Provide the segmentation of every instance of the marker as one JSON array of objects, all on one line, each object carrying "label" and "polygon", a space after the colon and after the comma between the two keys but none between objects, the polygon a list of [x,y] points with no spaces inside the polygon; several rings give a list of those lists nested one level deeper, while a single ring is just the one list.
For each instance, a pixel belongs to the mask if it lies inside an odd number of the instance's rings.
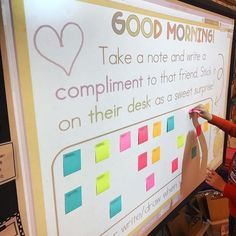
[{"label": "marker", "polygon": [[200,114],[201,111],[198,109],[190,109],[189,112],[190,113],[197,112],[195,113]]}]

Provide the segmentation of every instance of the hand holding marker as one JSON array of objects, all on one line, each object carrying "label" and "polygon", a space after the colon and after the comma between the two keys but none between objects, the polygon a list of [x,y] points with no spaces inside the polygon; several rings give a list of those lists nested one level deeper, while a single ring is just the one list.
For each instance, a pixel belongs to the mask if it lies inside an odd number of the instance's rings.
[{"label": "hand holding marker", "polygon": [[[215,188],[221,191],[224,191],[225,184],[226,184],[222,178],[215,172],[215,170],[208,168],[207,169],[206,183]],[[190,109],[189,114],[196,113],[201,117],[209,121],[213,120],[212,119],[212,115],[207,111],[203,105],[200,105],[192,109]]]},{"label": "hand holding marker", "polygon": [[189,114],[195,113],[199,114],[200,112],[201,111],[195,108],[189,110]]},{"label": "hand holding marker", "polygon": [[195,112],[196,113],[201,117],[209,121],[212,120],[212,116],[203,105],[199,105],[195,107],[189,111],[190,114]]}]

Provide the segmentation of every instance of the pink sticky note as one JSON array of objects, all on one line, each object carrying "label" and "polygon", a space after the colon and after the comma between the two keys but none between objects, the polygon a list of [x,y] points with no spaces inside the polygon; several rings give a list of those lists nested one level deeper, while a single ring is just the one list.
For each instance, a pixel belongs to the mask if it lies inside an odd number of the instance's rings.
[{"label": "pink sticky note", "polygon": [[198,125],[196,128],[197,137],[201,135],[201,125]]},{"label": "pink sticky note", "polygon": [[150,190],[155,184],[155,182],[154,173],[151,174],[151,175],[146,178],[146,191]]},{"label": "pink sticky note", "polygon": [[147,152],[143,153],[138,156],[138,171],[142,170],[143,169],[147,166]]},{"label": "pink sticky note", "polygon": [[177,158],[173,160],[172,163],[172,173],[174,173],[178,168],[178,158]]},{"label": "pink sticky note", "polygon": [[120,152],[124,151],[129,148],[131,147],[131,132],[125,132],[127,133],[122,133],[124,134],[120,135]]},{"label": "pink sticky note", "polygon": [[148,126],[146,126],[148,125],[144,126],[138,129],[138,144],[141,144],[147,141],[148,139]]}]

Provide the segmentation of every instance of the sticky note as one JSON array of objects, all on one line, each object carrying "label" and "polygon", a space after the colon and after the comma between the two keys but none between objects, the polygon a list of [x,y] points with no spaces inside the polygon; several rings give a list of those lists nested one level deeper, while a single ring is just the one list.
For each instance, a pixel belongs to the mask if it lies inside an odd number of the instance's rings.
[{"label": "sticky note", "polygon": [[197,136],[200,136],[201,134],[201,125],[198,125],[196,128],[196,132]]},{"label": "sticky note", "polygon": [[197,148],[195,145],[193,148],[192,146],[191,157],[192,159],[196,157],[197,153]]},{"label": "sticky note", "polygon": [[161,122],[160,121],[153,124],[153,137],[156,137],[161,135]]},{"label": "sticky note", "polygon": [[167,121],[167,132],[169,132],[174,129],[174,116],[172,116],[168,118]]},{"label": "sticky note", "polygon": [[110,147],[109,140],[106,140],[96,145],[95,149],[96,163],[100,162],[108,158],[109,158],[110,154]]},{"label": "sticky note", "polygon": [[210,112],[210,104],[208,103],[207,102],[204,106],[205,109],[209,112]]},{"label": "sticky note", "polygon": [[208,127],[209,125],[207,120],[206,123],[205,121],[202,125],[203,127],[203,131],[206,132],[208,131]]},{"label": "sticky note", "polygon": [[106,172],[96,178],[96,193],[97,195],[100,194],[110,188],[110,176],[109,172]]},{"label": "sticky note", "polygon": [[181,135],[177,137],[177,147],[180,148],[184,146],[184,135]]},{"label": "sticky note", "polygon": [[150,190],[155,184],[155,182],[154,173],[151,174],[151,175],[146,178],[146,191]]},{"label": "sticky note", "polygon": [[131,132],[127,132],[121,135],[120,136],[120,152],[124,151],[130,148],[131,146]]},{"label": "sticky note", "polygon": [[172,173],[174,173],[178,168],[178,158],[177,158],[173,160],[172,163]]},{"label": "sticky note", "polygon": [[152,150],[152,164],[153,164],[160,160],[160,147],[158,147]]},{"label": "sticky note", "polygon": [[138,129],[138,144],[141,144],[147,141],[148,139],[148,126],[144,126]]},{"label": "sticky note", "polygon": [[141,154],[138,156],[138,171],[142,170],[143,169],[147,166],[147,152],[145,152]]},{"label": "sticky note", "polygon": [[122,208],[122,200],[121,196],[120,196],[116,198],[110,202],[110,218],[114,217],[116,215],[120,212],[121,212]]},{"label": "sticky note", "polygon": [[69,153],[64,154],[63,157],[63,172],[64,176],[70,175],[71,174],[75,172],[80,170],[81,168],[81,150],[79,149],[80,150],[73,151]]},{"label": "sticky note", "polygon": [[67,214],[72,211],[78,208],[82,205],[82,190],[81,186],[71,191],[66,193],[65,196],[65,214]]}]

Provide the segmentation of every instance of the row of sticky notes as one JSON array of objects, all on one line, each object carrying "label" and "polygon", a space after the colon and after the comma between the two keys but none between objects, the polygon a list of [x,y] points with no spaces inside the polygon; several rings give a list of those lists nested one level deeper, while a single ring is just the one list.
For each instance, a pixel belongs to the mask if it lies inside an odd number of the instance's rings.
[{"label": "row of sticky notes", "polygon": [[[141,154],[138,157],[138,171],[140,171],[146,167],[147,167],[147,152],[145,152]],[[152,164],[153,164],[160,160],[160,147],[156,147],[156,148],[152,150]]]},{"label": "row of sticky notes", "polygon": [[[65,214],[67,214],[72,211],[82,206],[82,190],[81,186],[65,194]],[[106,172],[96,178],[96,191],[97,195],[102,193],[110,188],[110,176],[109,172]],[[110,218],[114,217],[116,215],[120,212],[122,208],[121,201],[121,195],[110,202]],[[147,154],[146,152],[140,155],[139,154],[138,163],[138,169],[139,171],[147,166]],[[155,186],[155,178],[154,173],[153,173],[146,178],[146,191],[148,191]],[[178,158],[176,158],[171,162],[172,172],[173,173],[177,171],[179,167]],[[153,158],[153,163],[159,160],[160,156],[160,147],[155,148],[152,153],[156,153]],[[196,157],[197,153],[197,147],[195,146],[193,147],[192,148],[191,157],[192,159]],[[66,163],[67,159],[65,162]]]},{"label": "row of sticky notes", "polygon": [[[147,141],[148,139],[148,126],[144,126],[140,128],[139,127],[138,134],[138,144],[141,144]],[[153,123],[153,137],[156,137],[161,135],[161,121],[160,121]],[[173,130],[174,130],[175,125],[174,116],[172,116],[167,118],[167,124],[166,131],[169,132]]]},{"label": "row of sticky notes", "polygon": [[[79,149],[63,155],[63,170],[64,176],[70,175],[71,174],[81,169],[81,150]],[[103,161],[108,158],[110,157],[110,141],[108,140],[104,140],[103,142],[99,143],[95,146],[95,159],[96,163]],[[120,135],[120,152],[122,152],[130,148],[131,146],[131,132],[129,131]],[[148,141],[148,125],[141,127],[138,130],[138,144],[141,144],[147,141]],[[160,121],[153,124],[153,137],[157,137],[157,136],[161,135],[161,123]],[[167,130],[168,132],[174,129],[174,116],[167,118]],[[178,141],[178,146],[182,145],[181,142],[183,142],[180,137]]]},{"label": "row of sticky notes", "polygon": [[[110,156],[110,149],[109,142],[110,141],[106,140],[96,145],[96,163],[102,161],[106,159]],[[120,140],[119,145],[120,143],[120,152],[122,152],[130,148],[131,146],[131,132],[129,131],[120,135]],[[148,126],[146,125],[144,126],[139,128],[138,131],[138,144],[141,144],[147,141],[148,141]],[[153,124],[153,137],[156,137],[161,135],[161,123],[160,121]],[[174,129],[174,116],[172,116],[167,119],[167,130],[168,132]]]},{"label": "row of sticky notes", "polygon": [[[81,169],[81,151],[80,149],[63,155],[63,172],[64,176],[66,176],[78,171]],[[105,140],[105,141],[96,145],[96,149],[95,154],[96,163],[100,162],[110,157],[110,145],[109,140]],[[121,136],[121,143],[120,141],[121,149],[122,151],[129,146],[130,146],[130,132],[128,132],[122,135]],[[160,147],[158,147],[152,151],[152,163],[153,163],[157,162],[160,158]],[[145,153],[140,155],[139,160],[139,170],[143,169],[146,165],[145,163],[147,158],[147,153],[146,155]],[[184,145],[184,135],[181,135],[177,137],[177,147],[180,148]],[[128,138],[129,142],[126,142]]]},{"label": "row of sticky notes", "polygon": [[[98,195],[102,193],[110,188],[110,176],[109,172],[106,172],[101,175],[97,177],[96,182],[96,194]],[[154,173],[152,174],[146,178],[146,191],[147,191],[154,186],[155,181],[154,180]],[[172,172],[174,172],[177,168],[178,170],[178,158],[172,162]],[[176,165],[176,161],[177,159],[177,164]],[[145,157],[144,155],[143,157]]]},{"label": "row of sticky notes", "polygon": [[[65,200],[65,214],[67,214],[77,209],[82,206],[82,187],[80,186],[66,193],[64,198]],[[116,197],[118,198],[113,199],[110,203],[110,218],[111,218],[118,214],[122,209],[122,201],[121,196]]]},{"label": "row of sticky notes", "polygon": [[[82,187],[80,186],[70,191],[65,194],[65,214],[67,214],[82,206]],[[98,177],[97,176],[96,188],[97,194],[99,194],[109,189],[110,185],[110,179],[109,172],[107,172]],[[114,216],[120,212],[122,208],[121,203],[121,195],[110,202],[110,218],[114,217]],[[155,177],[154,173],[151,173],[146,179],[146,191],[148,191],[155,186]],[[172,173],[174,173],[178,168],[178,158],[176,158],[176,159],[172,161]]]}]

